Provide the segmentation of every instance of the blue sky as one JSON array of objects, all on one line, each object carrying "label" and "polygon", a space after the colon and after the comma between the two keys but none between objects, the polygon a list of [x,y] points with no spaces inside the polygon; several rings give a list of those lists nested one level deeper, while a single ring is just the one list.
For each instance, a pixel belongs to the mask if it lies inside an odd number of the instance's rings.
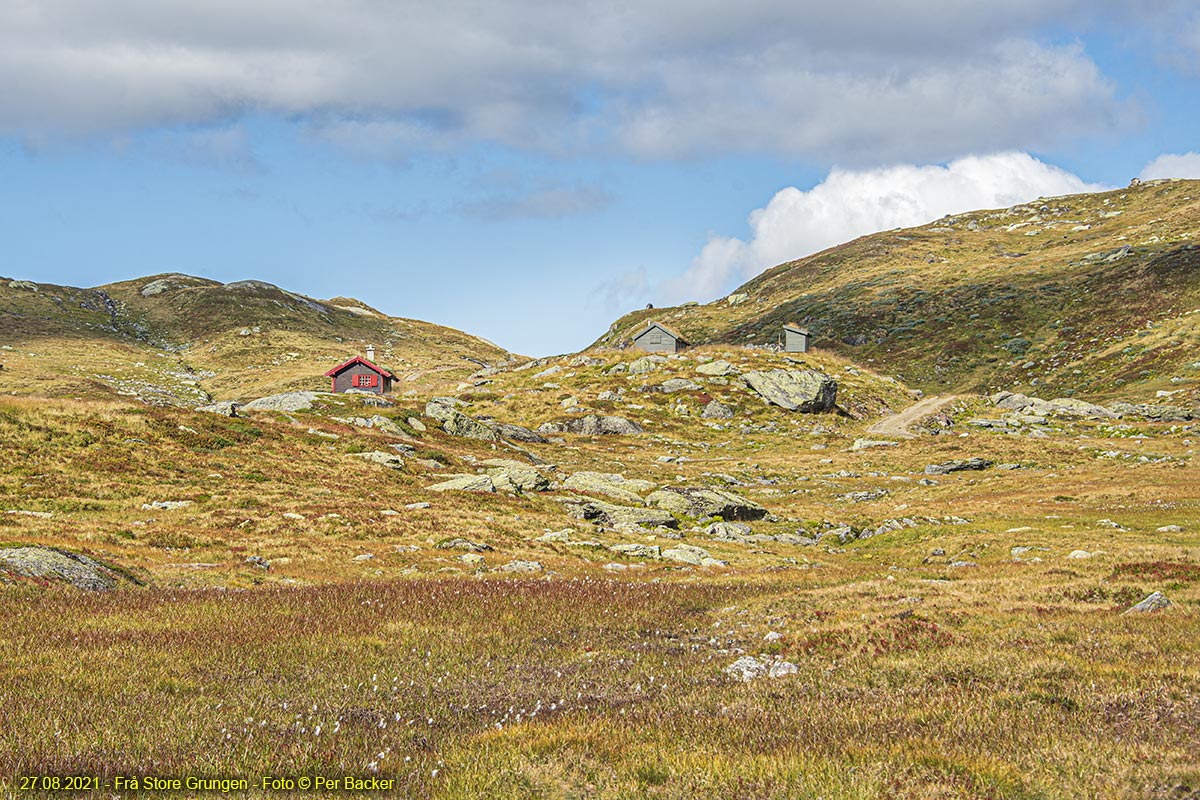
[{"label": "blue sky", "polygon": [[840,2],[648,2],[623,7],[587,0],[542,4],[283,0],[187,2],[180,0],[7,0],[0,4],[0,275],[85,286],[175,270],[227,281],[255,278],[318,297],[353,295],[389,313],[454,325],[519,352],[540,355],[546,325],[559,332],[562,353],[586,346],[620,314],[644,304],[716,299],[763,269],[873,230],[923,223],[947,213],[1126,183],[1134,176],[1200,177],[1200,12],[1193,3],[1061,0]]}]

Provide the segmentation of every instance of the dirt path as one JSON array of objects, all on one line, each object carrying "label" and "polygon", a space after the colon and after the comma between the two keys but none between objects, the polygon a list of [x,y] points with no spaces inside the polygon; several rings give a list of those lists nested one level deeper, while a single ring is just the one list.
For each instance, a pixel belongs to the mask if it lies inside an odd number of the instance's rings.
[{"label": "dirt path", "polygon": [[866,429],[866,433],[901,438],[915,438],[915,434],[908,431],[908,426],[922,418],[937,412],[941,408],[959,399],[958,395],[934,396],[923,399],[900,412],[888,416],[873,424]]}]

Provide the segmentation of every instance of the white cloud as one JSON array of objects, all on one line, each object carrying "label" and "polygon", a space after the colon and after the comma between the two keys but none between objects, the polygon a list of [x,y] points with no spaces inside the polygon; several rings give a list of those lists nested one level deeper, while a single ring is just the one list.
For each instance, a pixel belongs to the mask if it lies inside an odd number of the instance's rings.
[{"label": "white cloud", "polygon": [[1144,180],[1163,178],[1173,178],[1200,179],[1200,153],[1193,152],[1182,154],[1164,154],[1151,161],[1141,172],[1139,177]]},{"label": "white cloud", "polygon": [[[250,113],[298,118],[327,139],[370,153],[456,147],[479,140],[556,154],[608,148],[655,158],[734,152],[782,153],[841,163],[938,160],[966,151],[1043,147],[1081,133],[1111,130],[1121,124],[1123,102],[1078,44],[1046,40],[1045,30],[1125,14],[1121,0],[1012,0],[1003,4],[898,0],[883,5],[873,0],[718,3],[666,0],[616,4],[603,0],[565,0],[555,4],[442,2],[438,3],[302,0],[111,0],[19,0],[0,4],[0,131],[21,135],[113,133],[157,126],[226,124]],[[1130,19],[1151,18],[1168,0],[1147,0]]]},{"label": "white cloud", "polygon": [[659,291],[667,302],[713,299],[774,265],[799,258],[868,233],[928,223],[947,214],[985,208],[1005,207],[1037,198],[1104,189],[1059,168],[1044,163],[1024,153],[1010,152],[957,159],[946,165],[915,166],[905,165],[868,170],[835,169],[819,184],[806,192],[791,186],[778,192],[765,207],[753,211],[748,218],[752,234],[748,240],[713,235],[685,274],[664,282]]}]

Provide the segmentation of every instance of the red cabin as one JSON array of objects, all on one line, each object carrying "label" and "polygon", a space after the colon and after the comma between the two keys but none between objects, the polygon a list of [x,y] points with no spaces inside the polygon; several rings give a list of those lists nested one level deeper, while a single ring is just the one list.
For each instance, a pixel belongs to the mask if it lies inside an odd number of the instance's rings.
[{"label": "red cabin", "polygon": [[324,375],[331,378],[331,392],[338,393],[352,390],[380,394],[390,393],[395,376],[390,372],[374,364],[369,358],[374,356],[373,348],[368,348],[368,358],[357,356],[329,370]]}]

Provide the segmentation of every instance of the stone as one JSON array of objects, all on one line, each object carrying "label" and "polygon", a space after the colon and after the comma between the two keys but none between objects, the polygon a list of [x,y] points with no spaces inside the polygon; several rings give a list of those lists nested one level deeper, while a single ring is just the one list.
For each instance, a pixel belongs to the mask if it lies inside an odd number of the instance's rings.
[{"label": "stone", "polygon": [[29,281],[21,280],[10,280],[7,285],[13,289],[26,290],[36,292],[40,291],[37,284]]},{"label": "stone", "polygon": [[710,554],[704,549],[690,545],[680,544],[672,548],[661,550],[661,558],[698,566],[702,564],[703,560],[709,558]]},{"label": "stone", "polygon": [[463,550],[471,552],[482,552],[491,551],[492,547],[484,543],[479,543],[460,537],[455,537],[442,541],[436,545],[437,549],[454,549]]},{"label": "stone", "polygon": [[1178,533],[1183,531],[1182,527],[1178,525],[1166,525],[1160,527],[1156,529],[1157,532],[1164,533]]},{"label": "stone", "polygon": [[705,533],[711,538],[718,541],[745,543],[752,532],[751,526],[738,522],[715,522],[705,528]]},{"label": "stone", "polygon": [[714,377],[725,377],[740,374],[740,370],[728,361],[724,360],[717,360],[697,366],[694,370],[701,374]]},{"label": "stone", "polygon": [[702,387],[694,381],[682,378],[672,378],[665,381],[654,388],[656,391],[664,393],[672,393],[680,391],[687,391],[700,390]]},{"label": "stone", "polygon": [[427,427],[418,418],[411,416],[406,419],[407,425],[413,430],[419,432],[427,432]]},{"label": "stone", "polygon": [[1155,591],[1138,603],[1125,611],[1123,614],[1134,614],[1149,613],[1165,609],[1174,605],[1159,591]]},{"label": "stone", "polygon": [[570,529],[566,529],[561,531],[548,532],[534,539],[534,541],[546,543],[570,543],[570,535],[574,532]]},{"label": "stone", "polygon": [[645,429],[640,425],[623,417],[618,416],[589,414],[583,417],[562,422],[542,424],[537,430],[540,434],[553,434],[570,433],[593,436],[598,435],[629,435],[643,433]]},{"label": "stone", "polygon": [[621,506],[595,500],[582,503],[574,503],[568,507],[568,513],[575,518],[595,522],[612,528],[629,529],[648,527],[657,527],[678,528],[678,521],[670,512],[657,509]]},{"label": "stone", "polygon": [[948,567],[953,568],[969,568],[978,567],[978,563],[965,560],[957,560],[948,564]]},{"label": "stone", "polygon": [[675,513],[699,519],[718,517],[726,521],[751,521],[761,519],[766,516],[767,510],[757,503],[727,491],[710,488],[666,487],[649,495],[646,499],[649,505]]},{"label": "stone", "polygon": [[519,573],[531,573],[543,571],[543,567],[540,562],[523,560],[514,560],[507,563],[499,568],[500,572]]},{"label": "stone", "polygon": [[183,500],[179,501],[153,501],[149,503],[142,504],[142,510],[167,510],[169,511],[182,509],[192,505],[192,501]]},{"label": "stone", "polygon": [[626,479],[622,474],[582,471],[573,474],[563,482],[563,487],[575,491],[590,494],[600,494],[626,504],[645,505],[644,499],[640,494],[651,490],[656,486],[651,481]]},{"label": "stone", "polygon": [[118,571],[88,556],[67,551],[62,549],[37,546],[0,548],[0,578],[7,576],[34,580],[66,583],[78,589],[89,591],[106,591],[114,589],[122,582],[137,582],[126,573]]},{"label": "stone", "polygon": [[783,639],[783,634],[777,631],[770,631],[764,635],[763,639],[765,642],[772,643]]},{"label": "stone", "polygon": [[550,488],[550,481],[536,469],[523,465],[515,464],[491,468],[488,472],[496,489],[502,491],[518,492],[533,491],[544,491]]},{"label": "stone", "polygon": [[402,428],[392,420],[381,415],[374,415],[367,420],[371,424],[367,427],[372,427],[387,434],[395,436],[405,436],[404,432]]},{"label": "stone", "polygon": [[404,461],[398,454],[379,451],[370,451],[366,452],[349,454],[352,457],[378,464],[396,470],[401,470],[404,466]]},{"label": "stone", "polygon": [[978,457],[954,460],[937,464],[930,464],[925,467],[924,473],[928,475],[942,475],[960,471],[983,470],[992,466],[993,461]]},{"label": "stone", "polygon": [[748,293],[732,293],[725,299],[729,306],[738,305],[747,301],[749,297]]},{"label": "stone", "polygon": [[634,543],[621,544],[611,545],[608,549],[613,552],[616,552],[630,557],[652,559],[661,559],[661,549],[657,546]]},{"label": "stone", "polygon": [[307,391],[299,391],[266,396],[252,401],[241,407],[245,410],[260,411],[271,411],[292,412],[311,409],[315,400],[320,397],[320,393]]},{"label": "stone", "polygon": [[223,401],[217,403],[206,405],[196,407],[195,411],[199,411],[231,417],[238,417],[237,409],[243,405],[235,401]]},{"label": "stone", "polygon": [[352,560],[356,562],[364,562],[376,559],[375,558],[375,555],[372,553],[365,553],[354,557]]},{"label": "stone", "polygon": [[895,441],[879,440],[872,440],[860,438],[855,440],[850,449],[852,451],[858,451],[875,448],[884,447],[896,447],[899,443]]},{"label": "stone", "polygon": [[270,569],[270,563],[265,559],[260,556],[252,555],[245,559],[245,563],[255,566],[265,571]]},{"label": "stone", "polygon": [[459,561],[469,566],[477,566],[482,564],[485,560],[483,556],[473,552],[469,552],[463,554],[458,557]]},{"label": "stone", "polygon": [[768,673],[768,666],[752,656],[743,656],[725,668],[724,672],[729,675],[744,682],[748,682],[764,676]]},{"label": "stone", "polygon": [[1094,554],[1088,551],[1082,550],[1073,550],[1065,557],[1068,559],[1086,559],[1091,558]]},{"label": "stone", "polygon": [[431,507],[431,503],[427,502],[413,502],[415,503],[406,504],[405,508],[408,510],[415,510],[426,509]]},{"label": "stone", "polygon": [[426,404],[425,415],[440,422],[444,431],[450,435],[484,441],[495,441],[499,439],[499,435],[488,426],[468,416],[449,405],[435,400]]},{"label": "stone", "polygon": [[726,405],[714,399],[706,404],[700,416],[706,419],[729,419],[735,417],[736,409],[732,406]]},{"label": "stone", "polygon": [[798,668],[795,664],[785,661],[780,661],[772,664],[767,673],[770,679],[777,679],[789,675],[798,673]]},{"label": "stone", "polygon": [[540,434],[523,426],[505,423],[487,422],[485,424],[498,434],[502,439],[527,443],[537,443],[541,444],[548,443],[548,439]]},{"label": "stone", "polygon": [[631,362],[628,366],[628,370],[630,374],[646,374],[658,369],[659,365],[666,363],[667,359],[663,356],[649,355],[637,359]]},{"label": "stone", "polygon": [[780,370],[746,372],[742,378],[750,388],[769,403],[791,411],[798,411],[802,413],[818,413],[832,410],[836,403],[837,383],[831,376],[814,370]]},{"label": "stone", "polygon": [[450,477],[446,480],[428,487],[429,490],[439,492],[455,490],[487,493],[497,491],[490,475],[481,475],[461,474]]}]

